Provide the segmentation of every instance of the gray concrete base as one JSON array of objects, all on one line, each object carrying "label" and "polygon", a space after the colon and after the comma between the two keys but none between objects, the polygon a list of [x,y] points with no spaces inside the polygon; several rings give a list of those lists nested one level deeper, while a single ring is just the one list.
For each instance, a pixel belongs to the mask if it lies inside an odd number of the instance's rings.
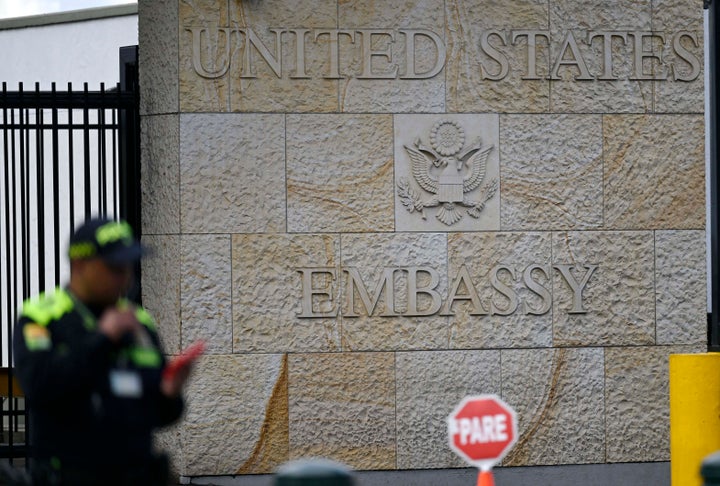
[{"label": "gray concrete base", "polygon": [[[579,465],[521,467],[494,468],[495,482],[497,486],[609,486],[670,486],[670,462],[656,462],[654,463],[634,463]],[[477,479],[477,469],[443,469],[438,470],[388,471],[360,471],[355,473],[357,486],[475,486]],[[181,484],[224,486],[273,486],[273,475],[246,476],[191,477],[181,477]]]}]

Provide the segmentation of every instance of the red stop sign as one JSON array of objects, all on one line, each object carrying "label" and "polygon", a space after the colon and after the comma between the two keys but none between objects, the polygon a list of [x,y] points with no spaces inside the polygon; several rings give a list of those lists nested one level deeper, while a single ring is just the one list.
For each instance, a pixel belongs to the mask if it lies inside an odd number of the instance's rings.
[{"label": "red stop sign", "polygon": [[516,413],[512,408],[495,395],[482,395],[465,397],[448,418],[449,445],[458,455],[472,465],[485,470],[489,470],[505,456],[516,442],[518,437]]}]

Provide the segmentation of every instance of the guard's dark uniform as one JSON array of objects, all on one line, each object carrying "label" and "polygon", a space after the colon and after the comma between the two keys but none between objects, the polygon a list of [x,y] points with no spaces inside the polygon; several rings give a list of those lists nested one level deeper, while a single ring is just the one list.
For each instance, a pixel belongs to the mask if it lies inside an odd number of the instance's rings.
[{"label": "guard's dark uniform", "polygon": [[15,365],[17,374],[28,401],[33,462],[33,475],[37,484],[88,485],[162,485],[162,468],[152,451],[152,430],[178,419],[182,412],[182,398],[169,399],[160,392],[161,373],[164,363],[153,321],[147,312],[138,307],[136,316],[144,331],[116,346],[95,328],[103,309],[89,309],[64,288],[25,302],[14,335]]}]

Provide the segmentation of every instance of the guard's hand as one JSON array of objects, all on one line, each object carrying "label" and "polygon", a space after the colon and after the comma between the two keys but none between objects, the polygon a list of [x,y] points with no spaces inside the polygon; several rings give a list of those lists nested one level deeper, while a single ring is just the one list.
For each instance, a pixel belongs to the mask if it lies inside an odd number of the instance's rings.
[{"label": "guard's hand", "polygon": [[164,374],[161,380],[160,387],[162,393],[169,398],[175,398],[181,395],[184,386],[190,374],[192,367],[192,363],[188,363],[177,370],[171,375]]},{"label": "guard's hand", "polygon": [[171,398],[179,396],[189,376],[194,364],[200,356],[204,353],[205,347],[205,340],[199,340],[187,348],[178,356],[172,359],[165,367],[162,372],[161,387],[162,393]]},{"label": "guard's hand", "polygon": [[112,342],[116,343],[120,342],[125,335],[134,333],[139,328],[140,324],[137,320],[134,309],[125,307],[123,310],[116,308],[110,308],[105,311],[101,317],[99,323],[99,332],[107,336]]}]

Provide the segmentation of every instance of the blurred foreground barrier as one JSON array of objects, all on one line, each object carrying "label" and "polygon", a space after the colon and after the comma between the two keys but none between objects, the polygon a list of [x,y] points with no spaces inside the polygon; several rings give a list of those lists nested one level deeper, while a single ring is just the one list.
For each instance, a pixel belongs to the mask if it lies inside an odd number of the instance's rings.
[{"label": "blurred foreground barrier", "polygon": [[703,461],[701,467],[701,475],[703,479],[703,486],[720,485],[720,452],[716,452],[706,457]]},{"label": "blurred foreground barrier", "polygon": [[[669,359],[670,419],[670,440],[671,482],[672,486],[701,486],[703,479],[699,473],[704,458],[714,452],[720,450],[720,353],[704,353],[702,354],[681,354],[671,355]],[[705,484],[720,484],[720,482],[706,482]]]},{"label": "blurred foreground barrier", "polygon": [[351,486],[354,484],[351,471],[348,467],[340,463],[324,459],[302,459],[295,461],[289,462],[279,467],[276,473],[274,486]]}]

